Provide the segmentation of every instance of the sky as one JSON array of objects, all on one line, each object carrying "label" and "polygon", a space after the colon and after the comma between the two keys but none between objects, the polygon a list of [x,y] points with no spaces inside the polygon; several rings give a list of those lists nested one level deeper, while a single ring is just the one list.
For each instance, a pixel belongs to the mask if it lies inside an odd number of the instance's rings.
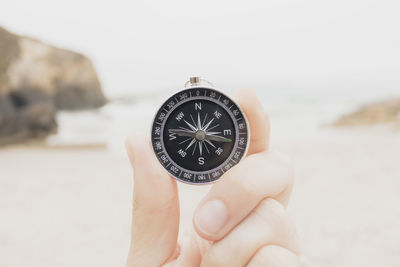
[{"label": "sky", "polygon": [[81,52],[90,57],[94,63],[107,94],[114,95],[152,92],[183,85],[189,76],[196,75],[206,78],[221,86],[230,87],[251,86],[268,90],[279,88],[294,90],[310,88],[332,92],[336,88],[348,89],[364,87],[375,90],[389,87],[400,92],[400,0],[347,0],[325,1],[318,0],[222,1],[211,0],[195,1],[164,0],[160,1],[143,0],[129,1],[94,1],[72,0],[65,1],[43,0],[2,0],[0,4],[0,24],[13,32],[34,37],[57,46]]}]

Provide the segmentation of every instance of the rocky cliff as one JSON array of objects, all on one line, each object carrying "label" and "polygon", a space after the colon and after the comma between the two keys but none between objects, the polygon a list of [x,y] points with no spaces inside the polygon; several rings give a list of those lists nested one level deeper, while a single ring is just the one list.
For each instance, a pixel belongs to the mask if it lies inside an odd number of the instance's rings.
[{"label": "rocky cliff", "polygon": [[369,104],[363,106],[358,110],[352,113],[343,116],[337,120],[334,124],[336,126],[367,125],[370,125],[384,123],[396,122],[400,121],[400,98],[393,99]]},{"label": "rocky cliff", "polygon": [[55,116],[57,110],[74,110],[98,108],[104,105],[106,101],[94,67],[88,58],[78,53],[48,45],[34,39],[13,34],[0,27],[0,144],[17,142],[28,138],[45,136],[56,131],[57,127]]}]

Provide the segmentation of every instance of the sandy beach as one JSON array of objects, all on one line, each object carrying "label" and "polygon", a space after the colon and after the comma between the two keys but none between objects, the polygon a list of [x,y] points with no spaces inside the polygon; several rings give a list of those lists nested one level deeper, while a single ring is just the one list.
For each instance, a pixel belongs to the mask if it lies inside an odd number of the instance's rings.
[{"label": "sandy beach", "polygon": [[[193,86],[215,87],[240,104],[245,103],[235,97],[235,91],[241,88],[254,90],[271,122],[271,149],[280,151],[292,158],[295,169],[295,185],[288,211],[295,222],[306,255],[312,267],[400,267],[400,34],[399,0],[373,1],[356,0],[336,1],[211,1],[83,1],[81,0],[2,1],[0,21],[0,267],[124,267],[129,248],[133,185],[133,172],[123,146],[128,134],[149,133],[157,112],[165,101],[179,90]],[[192,226],[192,212],[211,187],[179,184],[182,232]],[[221,133],[231,131],[220,123]],[[165,122],[175,110],[162,116]],[[207,137],[200,132],[198,142]],[[217,111],[205,108],[206,114]],[[199,94],[195,99],[207,99]]]},{"label": "sandy beach", "polygon": [[[67,149],[54,148],[37,145],[25,146],[21,145],[0,149],[0,266],[52,266],[123,266],[129,245],[129,232],[132,191],[132,172],[123,151],[111,152],[105,148],[95,147]],[[272,148],[285,152],[293,158],[296,170],[296,186],[289,209],[297,225],[306,253],[312,266],[370,267],[383,266],[398,266],[400,262],[400,230],[397,225],[400,218],[400,142],[398,127],[391,125],[381,127],[349,128],[342,129],[320,128],[317,138],[298,137],[293,135],[289,137],[272,135]],[[203,186],[199,187],[180,185],[182,212],[182,223],[189,225],[193,209],[209,188]]]}]

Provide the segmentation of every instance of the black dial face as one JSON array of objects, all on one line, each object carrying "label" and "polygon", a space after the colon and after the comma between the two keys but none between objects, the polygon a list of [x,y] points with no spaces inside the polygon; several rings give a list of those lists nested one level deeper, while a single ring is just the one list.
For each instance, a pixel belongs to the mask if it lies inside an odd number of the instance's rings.
[{"label": "black dial face", "polygon": [[167,100],[157,112],[152,129],[152,144],[157,157],[166,170],[174,177],[184,182],[191,183],[207,183],[215,181],[242,159],[246,152],[248,144],[248,126],[244,115],[237,104],[225,95],[213,89],[200,87],[195,87],[178,92]]}]

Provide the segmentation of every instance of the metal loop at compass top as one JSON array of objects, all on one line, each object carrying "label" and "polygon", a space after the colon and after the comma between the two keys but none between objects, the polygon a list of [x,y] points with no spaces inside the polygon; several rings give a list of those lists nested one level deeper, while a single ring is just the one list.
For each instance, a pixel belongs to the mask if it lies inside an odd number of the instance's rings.
[{"label": "metal loop at compass top", "polygon": [[201,84],[202,83],[206,83],[213,87],[215,87],[214,84],[213,84],[209,81],[205,79],[203,79],[199,77],[190,77],[190,79],[184,84],[184,88],[186,88],[190,85],[194,86],[197,85]]}]

